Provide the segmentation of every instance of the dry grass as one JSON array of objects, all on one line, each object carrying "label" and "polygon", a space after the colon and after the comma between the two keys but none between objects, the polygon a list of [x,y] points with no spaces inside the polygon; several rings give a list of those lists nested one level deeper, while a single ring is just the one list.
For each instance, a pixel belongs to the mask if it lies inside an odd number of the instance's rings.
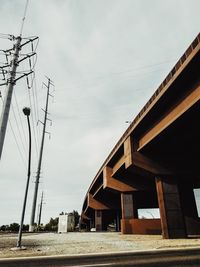
[{"label": "dry grass", "polygon": [[173,248],[200,247],[200,239],[195,238],[193,239],[185,239],[163,240],[161,236],[139,235],[122,235],[119,233],[107,233],[76,233],[58,234],[50,233],[32,234],[27,233],[23,235],[22,241],[22,245],[26,246],[27,250],[17,251],[11,251],[9,248],[16,247],[17,234],[10,234],[0,235],[0,258],[9,257],[26,257],[31,256],[54,255],[61,255],[82,254],[106,252],[133,251],[155,249],[155,250]]}]

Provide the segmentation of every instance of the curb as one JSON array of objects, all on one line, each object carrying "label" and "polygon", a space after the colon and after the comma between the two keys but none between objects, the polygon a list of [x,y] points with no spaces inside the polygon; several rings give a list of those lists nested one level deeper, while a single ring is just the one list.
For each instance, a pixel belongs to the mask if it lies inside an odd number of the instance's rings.
[{"label": "curb", "polygon": [[159,260],[162,258],[170,259],[170,257],[182,257],[187,255],[190,256],[192,255],[196,257],[200,255],[200,248],[176,248],[172,249],[164,249],[156,250],[156,249],[144,251],[135,251],[115,252],[99,253],[72,255],[61,255],[30,257],[6,258],[0,258],[0,266],[13,267],[17,266],[24,267],[35,266],[33,267],[50,266],[84,266],[84,264],[99,264],[103,266],[103,262],[104,263],[110,264],[115,262],[119,264],[125,262],[129,260],[139,261],[147,262],[144,258],[149,259]]}]

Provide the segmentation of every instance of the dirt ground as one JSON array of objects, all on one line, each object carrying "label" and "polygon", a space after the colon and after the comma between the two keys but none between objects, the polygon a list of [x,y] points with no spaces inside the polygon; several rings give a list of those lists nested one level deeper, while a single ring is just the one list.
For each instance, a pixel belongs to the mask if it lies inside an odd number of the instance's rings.
[{"label": "dirt ground", "polygon": [[156,250],[174,248],[185,248],[200,247],[200,238],[177,239],[171,240],[163,240],[161,236],[157,235],[123,235],[119,233],[112,232],[102,233],[93,232],[85,233],[87,232],[80,233],[77,232],[73,233],[60,234],[54,233],[34,233],[36,234],[28,233],[24,234],[22,238],[22,245],[26,247],[26,250],[16,251],[9,250],[16,245],[17,235],[13,234],[0,234],[0,258],[21,257],[49,255],[66,255],[79,254],[98,253],[109,252],[132,251],[142,251],[154,249]]}]

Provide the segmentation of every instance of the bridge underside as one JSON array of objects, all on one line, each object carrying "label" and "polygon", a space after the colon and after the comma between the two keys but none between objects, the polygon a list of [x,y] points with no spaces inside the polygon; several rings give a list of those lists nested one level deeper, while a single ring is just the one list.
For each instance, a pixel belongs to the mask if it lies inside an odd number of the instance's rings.
[{"label": "bridge underside", "polygon": [[[200,235],[200,221],[193,189],[200,189],[200,126],[200,46],[200,37],[198,36],[172,71],[163,83],[162,88],[156,92],[153,99],[143,112],[139,122],[134,122],[133,127],[125,134],[104,164],[95,178],[88,192],[84,202],[81,220],[88,228],[94,227],[98,230],[107,230],[110,224],[114,223],[115,229],[123,233],[144,234],[162,234],[164,238],[183,238],[189,236]],[[150,209],[159,207],[160,219],[153,219],[139,218],[138,209]]]},{"label": "bridge underside", "polygon": [[190,235],[200,235],[200,220],[198,215],[196,203],[194,195],[194,189],[200,188],[200,166],[199,162],[200,140],[199,141],[200,133],[199,121],[200,115],[200,103],[199,101],[193,106],[169,127],[142,149],[142,153],[156,162],[169,169],[170,171],[169,175],[157,175],[155,179],[157,187],[158,197],[160,208],[163,233],[165,238],[176,237],[184,237]]}]

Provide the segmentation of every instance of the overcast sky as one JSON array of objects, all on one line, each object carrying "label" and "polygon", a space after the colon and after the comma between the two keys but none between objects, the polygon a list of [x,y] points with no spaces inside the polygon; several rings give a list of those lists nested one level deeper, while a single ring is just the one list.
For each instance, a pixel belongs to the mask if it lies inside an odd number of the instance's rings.
[{"label": "overcast sky", "polygon": [[[200,4],[199,0],[65,0],[30,0],[23,30],[23,37],[39,36],[39,44],[37,50],[36,79],[39,109],[44,108],[46,91],[42,86],[46,75],[52,79],[55,85],[54,100],[50,100],[50,118],[54,121],[51,127],[48,123],[47,131],[51,132],[51,140],[46,135],[41,179],[39,194],[44,190],[45,200],[42,220],[45,224],[51,217],[56,217],[60,212],[81,211],[82,204],[89,185],[108,154],[128,126],[125,122],[133,120],[156,89],[199,32],[200,21],[199,16]],[[23,163],[9,124],[0,165],[0,225],[20,221],[26,178],[27,168]],[[0,33],[19,35],[26,0],[0,0]],[[28,99],[28,91],[25,81],[20,80],[15,87],[15,95],[20,111],[24,105],[30,106]],[[32,171],[25,221],[29,223],[37,161],[34,142],[33,144]],[[16,102],[13,98],[13,110],[10,114],[10,121],[24,156],[27,161],[27,154],[23,151],[14,116],[14,112],[18,116]],[[4,39],[0,39],[0,49],[12,48],[12,42]],[[28,135],[26,119],[21,113],[21,123],[19,118],[19,129],[23,128]],[[6,88],[1,85],[0,89],[4,95]],[[40,121],[45,115],[40,111]],[[26,68],[22,63],[21,69]],[[0,100],[0,112],[2,107]]]}]

